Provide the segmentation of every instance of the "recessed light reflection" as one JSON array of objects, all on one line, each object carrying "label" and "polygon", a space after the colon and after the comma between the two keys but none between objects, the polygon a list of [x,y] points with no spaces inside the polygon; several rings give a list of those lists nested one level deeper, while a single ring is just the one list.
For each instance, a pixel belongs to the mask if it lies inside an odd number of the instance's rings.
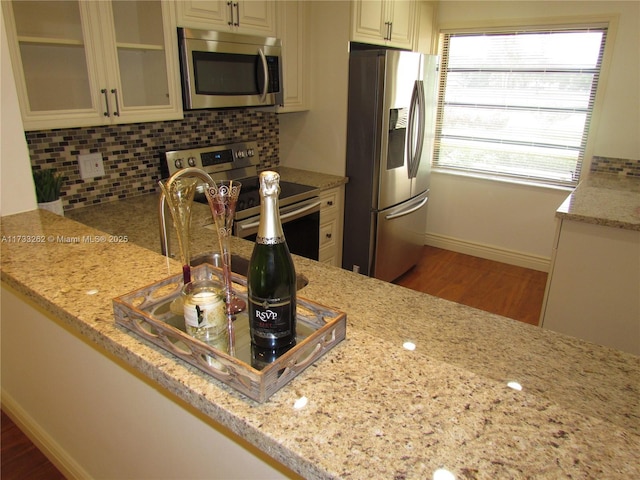
[{"label": "recessed light reflection", "polygon": [[522,390],[522,386],[520,383],[513,381],[511,381],[507,383],[507,386],[517,391],[521,391]]},{"label": "recessed light reflection", "polygon": [[455,480],[455,475],[451,472],[443,468],[439,468],[441,469],[436,470],[433,475],[433,480]]},{"label": "recessed light reflection", "polygon": [[305,396],[303,396],[299,398],[294,402],[294,409],[301,409],[305,407],[308,403],[308,398]]},{"label": "recessed light reflection", "polygon": [[90,295],[94,295],[98,293],[98,290],[96,289],[91,289],[85,292],[87,293],[85,294]]},{"label": "recessed light reflection", "polygon": [[407,349],[405,350],[413,351],[416,349],[416,345],[413,342],[407,341],[403,343],[403,348]]}]

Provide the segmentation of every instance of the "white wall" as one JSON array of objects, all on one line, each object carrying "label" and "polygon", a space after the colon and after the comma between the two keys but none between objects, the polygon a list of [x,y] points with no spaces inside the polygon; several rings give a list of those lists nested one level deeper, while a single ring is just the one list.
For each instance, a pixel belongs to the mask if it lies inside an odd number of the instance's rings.
[{"label": "white wall", "polygon": [[345,166],[348,66],[348,52],[350,9],[347,1],[311,1],[309,5],[309,10],[311,30],[309,35],[310,49],[310,89],[311,95],[310,112],[280,114],[280,160],[282,165],[298,168],[309,169],[328,174],[345,175]]},{"label": "white wall", "polygon": [[4,17],[2,17],[0,42],[1,46],[0,60],[1,64],[0,77],[1,96],[0,103],[0,215],[7,215],[35,209],[37,206],[28,150],[22,124],[21,116],[7,43]]}]

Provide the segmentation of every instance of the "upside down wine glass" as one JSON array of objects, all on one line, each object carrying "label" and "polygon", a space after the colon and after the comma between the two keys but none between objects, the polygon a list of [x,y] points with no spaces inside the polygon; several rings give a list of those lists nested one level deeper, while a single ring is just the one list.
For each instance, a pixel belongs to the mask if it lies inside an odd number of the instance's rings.
[{"label": "upside down wine glass", "polygon": [[231,272],[231,257],[229,237],[231,236],[236,206],[242,183],[232,180],[220,180],[205,185],[205,193],[215,224],[219,242],[220,253],[222,260],[223,279],[225,286],[226,305],[228,321],[230,349],[234,347],[233,315],[246,309],[246,303],[234,295],[232,287]]}]

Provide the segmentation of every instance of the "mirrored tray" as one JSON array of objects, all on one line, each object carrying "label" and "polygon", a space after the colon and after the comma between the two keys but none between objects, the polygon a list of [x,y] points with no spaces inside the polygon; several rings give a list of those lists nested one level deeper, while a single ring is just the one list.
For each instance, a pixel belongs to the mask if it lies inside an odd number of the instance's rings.
[{"label": "mirrored tray", "polygon": [[[188,335],[185,331],[184,317],[171,311],[171,304],[180,294],[183,284],[181,274],[166,279],[114,299],[113,304],[116,323],[137,334],[251,398],[259,402],[263,402],[346,337],[346,314],[304,299],[297,295],[297,345],[260,369],[252,365],[252,355],[247,311],[237,314],[234,322],[236,343],[234,356],[210,346]],[[212,279],[222,285],[222,271],[210,264],[206,263],[192,269],[192,279]],[[234,273],[233,278],[235,295],[246,300],[246,278]]]}]

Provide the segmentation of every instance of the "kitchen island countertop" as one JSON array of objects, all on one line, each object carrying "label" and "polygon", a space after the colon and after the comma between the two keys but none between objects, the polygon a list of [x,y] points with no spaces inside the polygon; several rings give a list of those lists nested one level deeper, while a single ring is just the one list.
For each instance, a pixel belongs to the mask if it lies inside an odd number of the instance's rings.
[{"label": "kitchen island countertop", "polygon": [[[458,478],[640,478],[640,357],[613,350],[295,256],[296,270],[310,280],[299,296],[347,312],[347,338],[262,405],[258,404],[158,348],[119,328],[113,320],[112,298],[181,272],[180,263],[160,256],[156,213],[157,195],[147,195],[125,201],[81,209],[65,218],[40,210],[2,217],[2,282],[60,320],[92,344],[97,345],[215,421],[305,478],[371,478],[431,478],[437,469],[446,468]],[[195,253],[215,249],[211,231],[200,228],[194,235]],[[248,258],[253,246],[248,242],[233,238],[232,251]],[[301,396],[308,397],[307,407],[292,413],[293,403]],[[195,217],[197,222],[206,222],[208,207],[199,205]],[[43,239],[40,244],[17,240],[24,235]],[[508,382],[517,382],[523,389],[509,388]],[[93,296],[84,294],[90,286],[97,290]],[[88,239],[103,238],[111,239],[97,244]]]}]

